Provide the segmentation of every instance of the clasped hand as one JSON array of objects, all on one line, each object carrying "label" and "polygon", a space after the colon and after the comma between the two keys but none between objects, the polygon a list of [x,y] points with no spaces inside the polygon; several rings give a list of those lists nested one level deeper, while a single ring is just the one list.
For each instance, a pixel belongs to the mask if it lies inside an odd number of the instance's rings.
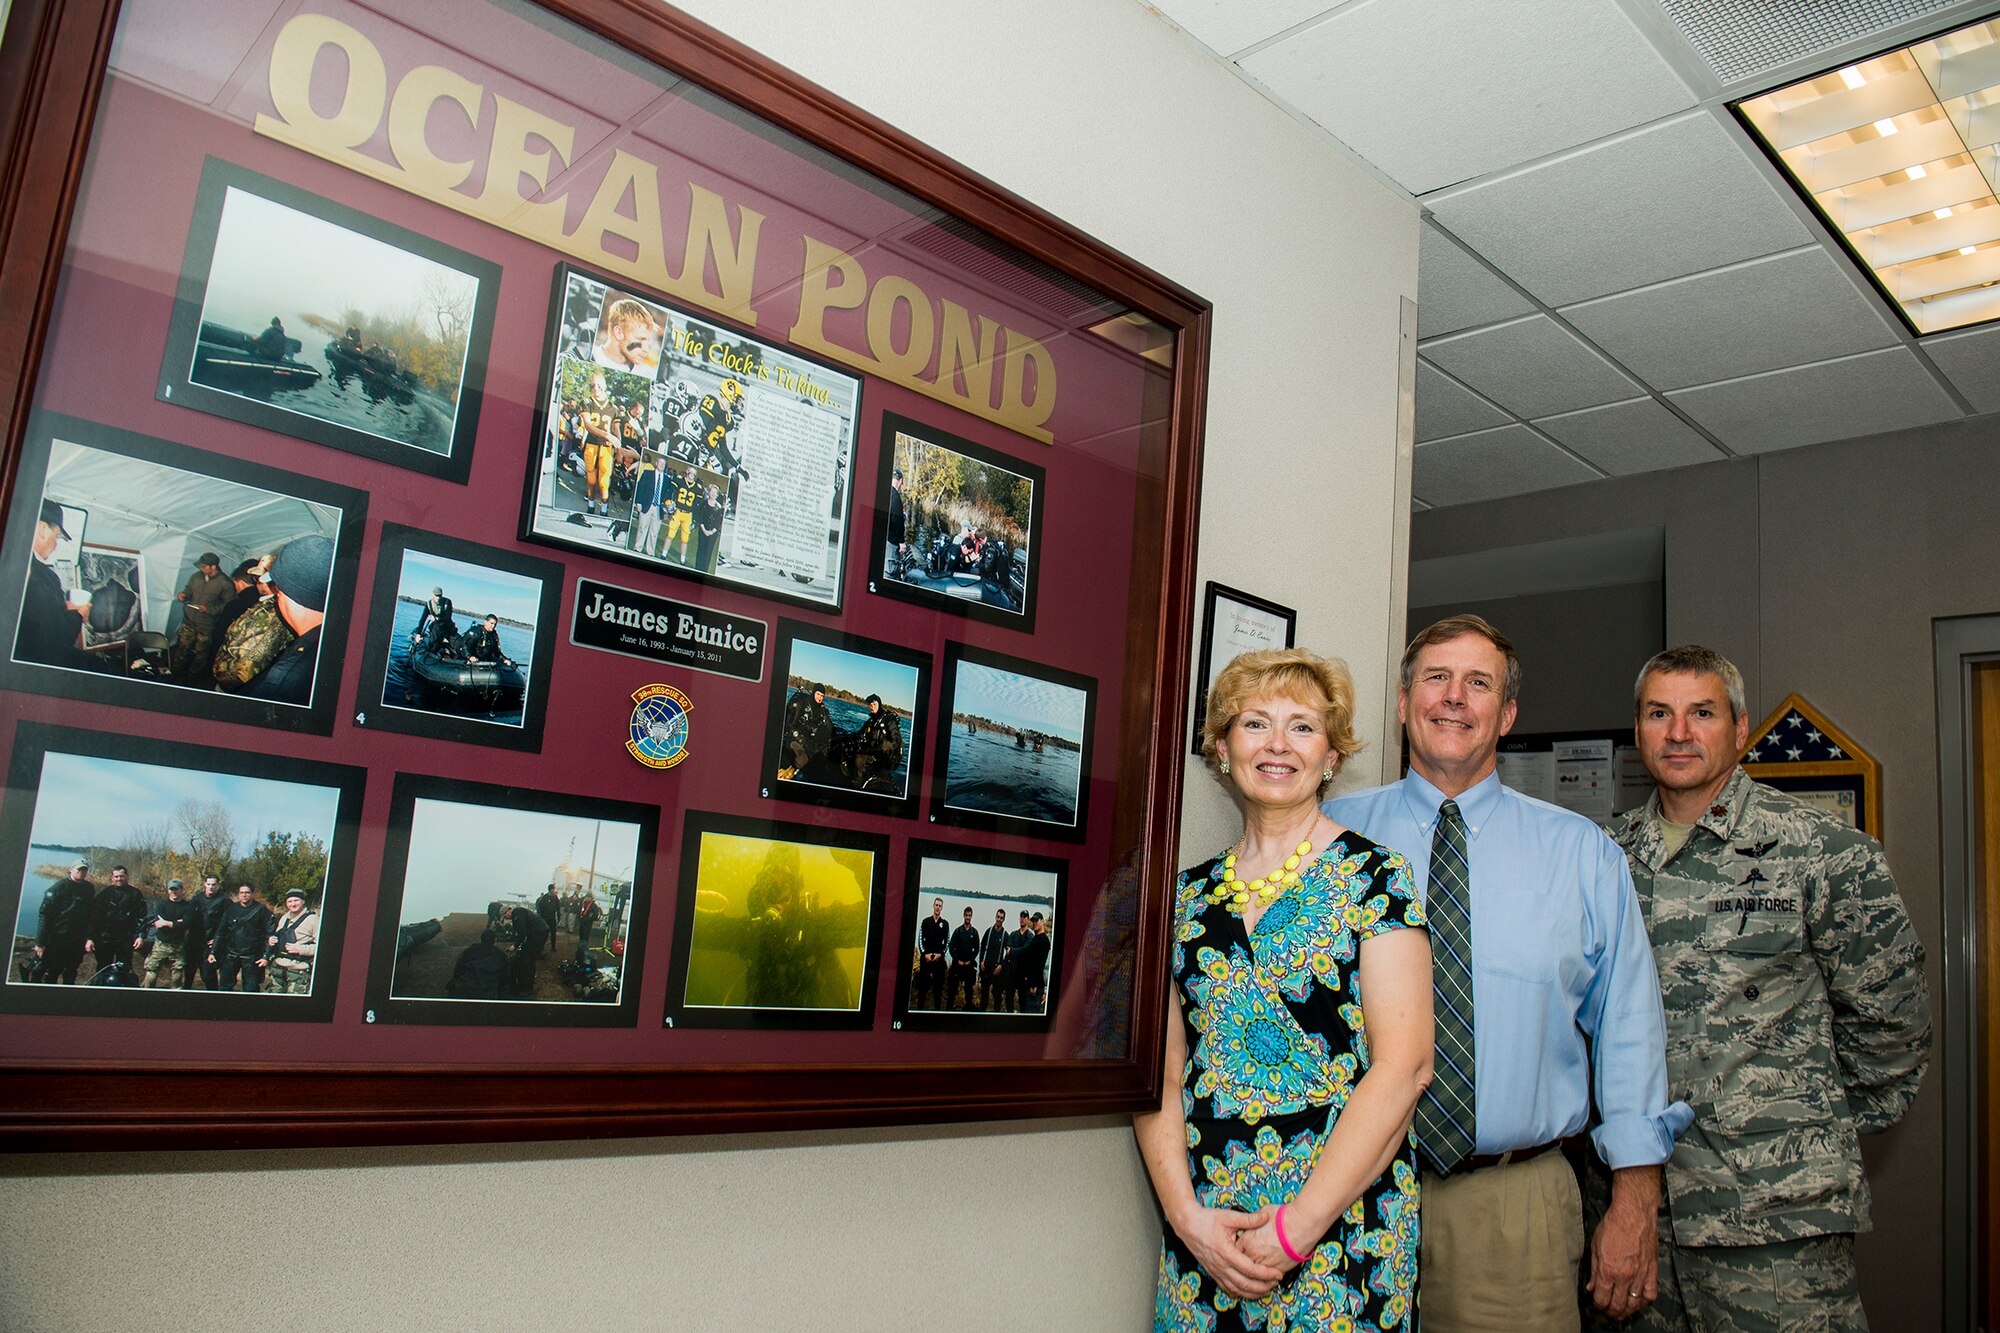
[{"label": "clasped hand", "polygon": [[[1268,1204],[1249,1214],[1225,1209],[1197,1208],[1179,1234],[1204,1271],[1225,1291],[1239,1299],[1256,1299],[1268,1294],[1291,1265],[1279,1251],[1276,1265],[1258,1257],[1266,1248],[1254,1240],[1258,1237],[1270,1235],[1270,1224],[1276,1210]],[[1269,1250],[1278,1250],[1274,1236],[1269,1243]]]}]

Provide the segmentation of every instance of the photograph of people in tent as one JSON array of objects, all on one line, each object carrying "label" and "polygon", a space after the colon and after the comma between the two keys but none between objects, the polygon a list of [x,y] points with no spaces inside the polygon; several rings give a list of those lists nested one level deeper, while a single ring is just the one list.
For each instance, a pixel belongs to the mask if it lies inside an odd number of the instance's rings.
[{"label": "photograph of people in tent", "polygon": [[[40,413],[34,421],[0,564],[0,586],[17,590],[0,599],[0,684],[76,698],[303,730],[329,731],[339,664],[352,607],[354,565],[366,500],[358,491],[72,419]],[[55,563],[64,542],[75,543],[76,559],[66,570]]]}]

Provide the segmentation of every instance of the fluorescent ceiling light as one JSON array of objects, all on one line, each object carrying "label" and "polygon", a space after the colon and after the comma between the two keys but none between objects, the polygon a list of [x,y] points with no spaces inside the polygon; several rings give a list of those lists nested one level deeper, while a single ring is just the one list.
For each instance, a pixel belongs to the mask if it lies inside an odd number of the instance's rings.
[{"label": "fluorescent ceiling light", "polygon": [[2000,131],[2000,18],[1990,18],[1906,47],[1888,51],[1737,103],[1734,110],[1873,279],[1918,336],[2000,319],[2000,244]]}]

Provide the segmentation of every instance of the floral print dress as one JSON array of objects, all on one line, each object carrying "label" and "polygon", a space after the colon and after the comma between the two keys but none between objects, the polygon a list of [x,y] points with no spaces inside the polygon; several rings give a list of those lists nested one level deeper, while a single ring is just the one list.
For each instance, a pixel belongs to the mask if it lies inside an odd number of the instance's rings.
[{"label": "floral print dress", "polygon": [[[1220,855],[1181,874],[1177,885],[1173,963],[1190,1050],[1182,1091],[1191,1177],[1202,1205],[1247,1211],[1288,1202],[1304,1184],[1332,1127],[1370,1061],[1359,983],[1359,942],[1388,930],[1425,925],[1406,861],[1397,854],[1349,830],[1301,870],[1301,878],[1268,906],[1248,933],[1241,918],[1206,896],[1223,873]],[[1322,1330],[1351,1333],[1416,1329],[1419,1183],[1414,1149],[1407,1138],[1388,1168],[1331,1227],[1311,1255],[1264,1298],[1241,1303],[1220,1289],[1169,1229],[1160,1262],[1155,1318],[1158,1330]]]}]

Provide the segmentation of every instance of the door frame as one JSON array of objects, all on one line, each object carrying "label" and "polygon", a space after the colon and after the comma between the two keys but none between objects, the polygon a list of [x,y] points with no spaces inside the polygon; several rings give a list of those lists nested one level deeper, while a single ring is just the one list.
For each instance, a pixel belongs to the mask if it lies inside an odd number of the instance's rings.
[{"label": "door frame", "polygon": [[1940,861],[1943,917],[1942,1000],[1937,1017],[1944,1112],[1943,1148],[1944,1328],[1969,1330],[1981,1327],[1979,1261],[1989,1239],[1979,1235],[1981,1172],[1999,1165],[1985,1163],[1979,1112],[1981,1087],[1987,1073],[1979,1040],[1981,1020],[1979,991],[1982,917],[1977,869],[1977,795],[1969,776],[1976,754],[1974,667],[2000,662],[2000,614],[1938,618],[1933,621],[1937,701]]}]

